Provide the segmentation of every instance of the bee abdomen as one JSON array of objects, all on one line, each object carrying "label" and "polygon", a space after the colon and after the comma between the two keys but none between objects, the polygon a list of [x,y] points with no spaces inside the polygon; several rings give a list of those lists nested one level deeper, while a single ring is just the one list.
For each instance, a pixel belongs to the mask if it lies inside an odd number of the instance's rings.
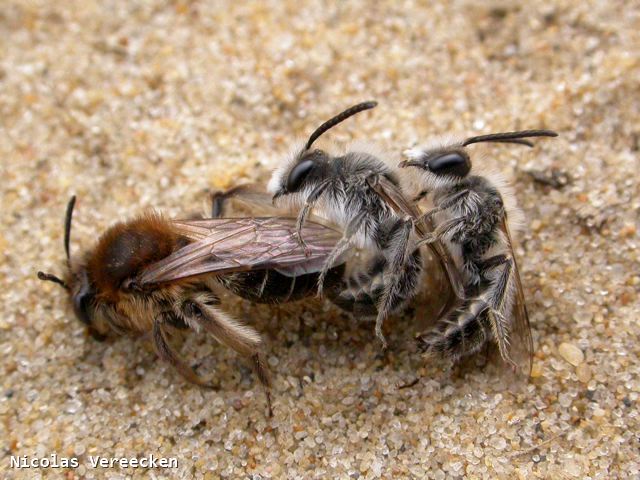
[{"label": "bee abdomen", "polygon": [[429,356],[443,356],[455,361],[465,356],[475,353],[481,349],[485,343],[491,339],[491,328],[486,313],[486,303],[476,300],[465,305],[440,321],[432,330],[417,337],[418,348]]}]

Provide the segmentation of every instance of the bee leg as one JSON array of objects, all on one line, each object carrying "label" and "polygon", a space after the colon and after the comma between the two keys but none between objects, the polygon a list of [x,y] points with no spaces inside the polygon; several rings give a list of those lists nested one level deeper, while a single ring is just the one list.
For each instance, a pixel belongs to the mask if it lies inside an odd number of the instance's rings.
[{"label": "bee leg", "polygon": [[370,317],[377,315],[377,310],[375,298],[365,292],[355,292],[348,289],[336,292],[332,289],[328,289],[327,298],[335,305],[341,309],[352,314],[355,318]]},{"label": "bee leg", "polygon": [[217,386],[206,381],[199,377],[192,368],[188,365],[174,352],[169,343],[164,328],[167,322],[166,314],[155,320],[153,324],[153,336],[155,349],[159,357],[170,364],[189,382],[207,388],[217,388]]},{"label": "bee leg", "polygon": [[[258,297],[261,298],[263,297],[265,289],[269,279],[269,275],[270,271],[269,270],[265,270],[264,272],[264,276],[259,289]],[[295,284],[295,276],[291,284],[293,284],[287,296],[287,299],[289,299],[293,292],[293,287]]]},{"label": "bee leg", "polygon": [[506,263],[510,261],[509,257],[504,254],[500,254],[484,259],[482,261],[478,266],[481,271],[487,272]]},{"label": "bee leg", "polygon": [[488,309],[487,313],[490,320],[494,337],[498,345],[501,356],[506,362],[515,366],[515,362],[511,358],[509,354],[511,327],[509,319],[505,317],[504,313],[508,304],[510,303],[514,285],[513,284],[515,272],[513,259],[505,255],[497,255],[486,260],[483,264],[494,269],[502,267],[499,273],[493,280],[483,295],[488,305]]},{"label": "bee leg", "polygon": [[492,328],[486,313],[488,305],[483,301],[478,299],[473,299],[466,302],[459,308],[437,322],[435,327],[428,331],[417,335],[416,339],[419,350],[429,357],[441,355],[456,363],[461,358],[479,351],[492,336]]},{"label": "bee leg", "polygon": [[89,326],[88,329],[88,334],[95,340],[99,342],[104,342],[107,338],[107,336],[101,333],[93,327]]},{"label": "bee leg", "polygon": [[325,262],[317,281],[318,287],[318,296],[322,296],[324,283],[327,273],[338,259],[350,246],[353,238],[361,227],[367,215],[367,212],[361,212],[353,219],[352,219],[347,227],[343,236],[331,252],[328,258]]},{"label": "bee leg", "polygon": [[453,236],[463,231],[466,227],[466,219],[463,217],[456,217],[441,224],[432,232],[424,236],[418,243],[418,247],[441,240],[445,237]]},{"label": "bee leg", "polygon": [[414,229],[414,222],[411,218],[399,223],[399,228],[393,235],[387,248],[391,257],[383,276],[388,277],[389,281],[385,280],[386,285],[378,305],[378,314],[376,320],[375,331],[377,338],[382,342],[383,350],[388,347],[382,331],[382,326],[385,318],[402,304],[414,292],[421,269],[417,264],[419,260],[419,253],[412,246],[410,240],[411,234]]},{"label": "bee leg", "polygon": [[317,296],[320,297],[324,294],[324,283],[327,273],[337,259],[341,255],[349,248],[350,244],[350,240],[344,237],[335,245],[328,258],[324,264],[321,272],[318,277],[317,284]]},{"label": "bee leg", "polygon": [[253,328],[242,324],[219,309],[201,302],[197,298],[185,302],[182,308],[188,321],[205,330],[222,343],[228,346],[240,354],[250,359],[254,370],[265,391],[270,417],[273,413],[271,405],[270,378],[261,350],[261,338]]},{"label": "bee leg", "polygon": [[259,380],[263,386],[266,398],[268,410],[268,416],[273,417],[272,401],[270,387],[271,389],[271,382],[269,374],[268,368],[265,363],[264,358],[262,354],[256,351],[251,357],[253,368]]},{"label": "bee leg", "polygon": [[308,195],[304,205],[297,218],[296,227],[296,231],[300,245],[308,252],[308,248],[302,237],[302,228],[306,218],[311,212],[315,203],[323,192],[329,186],[329,182],[327,181],[321,183]]},{"label": "bee leg", "polygon": [[431,222],[434,215],[443,211],[444,209],[440,207],[435,207],[421,216],[416,220],[416,223],[423,222],[428,225],[430,224],[427,222]]},{"label": "bee leg", "polygon": [[431,221],[434,215],[455,206],[458,202],[471,193],[471,191],[467,189],[458,192],[445,198],[439,202],[437,206],[433,208],[429,211],[422,215],[416,222],[424,222],[426,223]]},{"label": "bee leg", "polygon": [[377,314],[377,306],[384,290],[383,274],[387,263],[384,255],[380,254],[370,260],[364,271],[359,271],[355,272],[345,280],[344,277],[337,281],[328,282],[325,295],[330,301],[340,308],[352,314],[359,319],[362,317],[375,317]]},{"label": "bee leg", "polygon": [[483,277],[491,270],[502,267],[499,273],[479,296],[466,302],[458,309],[439,322],[431,331],[418,335],[417,340],[420,349],[427,354],[441,353],[455,361],[462,357],[479,351],[486,342],[493,338],[497,344],[502,358],[506,362],[515,367],[515,363],[509,355],[511,326],[508,319],[503,313],[510,301],[514,271],[513,259],[506,255],[496,255],[485,260],[482,264]]},{"label": "bee leg", "polygon": [[[291,279],[289,290],[286,297],[284,298],[283,303],[285,303],[289,302],[295,290],[296,282],[297,277],[293,276]],[[268,276],[269,272],[267,269],[265,272],[265,281]],[[261,297],[264,287],[265,283],[264,281],[261,287]]]},{"label": "bee leg", "polygon": [[211,218],[220,218],[224,216],[224,206],[228,199],[227,192],[216,191],[211,194]]},{"label": "bee leg", "polygon": [[503,360],[512,366],[517,370],[517,365],[511,358],[509,354],[510,342],[510,330],[508,322],[504,315],[496,310],[488,309],[487,311],[487,315],[491,323],[493,335],[498,345],[500,354]]},{"label": "bee leg", "polygon": [[223,191],[216,191],[211,194],[211,218],[219,218],[224,217],[225,205],[230,198],[235,196],[247,190],[247,185],[238,185],[240,186],[233,187]]}]

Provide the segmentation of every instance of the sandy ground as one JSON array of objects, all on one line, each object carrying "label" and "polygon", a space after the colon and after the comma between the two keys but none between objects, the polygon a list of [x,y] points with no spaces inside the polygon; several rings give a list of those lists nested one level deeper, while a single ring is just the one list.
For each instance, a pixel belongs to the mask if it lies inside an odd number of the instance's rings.
[{"label": "sandy ground", "polygon": [[[556,2],[552,5],[470,2],[345,2],[323,6],[301,1],[269,2],[57,2],[8,0],[0,10],[0,139],[2,204],[0,322],[0,477],[17,478],[156,478],[627,478],[639,476],[640,315],[638,250],[640,114],[640,8],[637,2]],[[453,132],[472,134],[527,128],[554,128],[562,135],[528,150],[496,146],[484,161],[511,179],[527,220],[518,253],[537,347],[531,383],[517,388],[492,367],[455,369],[422,360],[410,347],[422,307],[418,300],[406,313],[388,320],[391,353],[381,356],[371,324],[358,322],[319,301],[277,308],[259,307],[229,298],[229,312],[246,319],[264,335],[274,380],[275,418],[265,418],[264,399],[244,361],[203,335],[188,334],[181,350],[221,382],[221,391],[205,391],[187,384],[156,358],[147,340],[126,338],[99,344],[86,335],[59,287],[35,279],[37,269],[63,273],[62,222],[68,196],[79,195],[71,250],[86,248],[109,224],[152,206],[177,217],[205,209],[206,191],[248,181],[265,181],[271,168],[284,158],[293,142],[346,106],[365,99],[378,99],[379,107],[332,132],[333,141],[371,139],[383,145],[397,161],[401,151],[432,135]],[[91,468],[89,456],[149,456],[178,458],[177,469]],[[78,469],[11,469],[10,456],[47,457],[77,457]],[[396,384],[424,376],[414,388],[399,391]]]}]

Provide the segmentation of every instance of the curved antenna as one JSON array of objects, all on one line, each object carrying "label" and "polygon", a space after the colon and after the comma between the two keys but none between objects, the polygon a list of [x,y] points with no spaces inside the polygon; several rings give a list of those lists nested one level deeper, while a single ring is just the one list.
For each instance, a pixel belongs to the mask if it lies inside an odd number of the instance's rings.
[{"label": "curved antenna", "polygon": [[72,218],[76,197],[74,194],[69,201],[66,211],[64,231],[64,246],[66,254],[67,260],[67,265],[70,266],[70,238]]},{"label": "curved antenna", "polygon": [[374,108],[378,103],[375,101],[370,101],[357,104],[336,115],[318,127],[311,135],[306,143],[305,150],[308,150],[319,137],[327,131],[350,117],[362,111]]},{"label": "curved antenna", "polygon": [[532,147],[534,143],[523,139],[533,137],[555,137],[559,135],[556,132],[551,130],[523,130],[525,131],[505,132],[471,137],[465,140],[462,144],[462,146],[467,146],[471,144],[483,142],[508,143],[520,144]]},{"label": "curved antenna", "polygon": [[39,271],[38,270],[37,275],[40,280],[46,281],[50,281],[54,283],[56,283],[60,285],[67,290],[69,290],[69,286],[63,280],[56,276],[52,274],[41,272],[43,271]]},{"label": "curved antenna", "polygon": [[508,139],[506,140],[493,140],[492,143],[502,143],[517,144],[532,147],[535,145],[532,141],[525,139]]}]

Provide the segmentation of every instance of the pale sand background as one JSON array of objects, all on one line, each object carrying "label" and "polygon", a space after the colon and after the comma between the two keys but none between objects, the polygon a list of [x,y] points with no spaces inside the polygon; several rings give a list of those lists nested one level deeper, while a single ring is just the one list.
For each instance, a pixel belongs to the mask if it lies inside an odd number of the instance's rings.
[{"label": "pale sand background", "polygon": [[[626,478],[639,475],[639,274],[638,251],[640,107],[640,10],[638,2],[558,2],[553,6],[475,3],[351,2],[324,6],[299,1],[265,2],[244,7],[243,2],[9,2],[0,8],[0,154],[2,158],[0,368],[0,477],[143,478],[145,470],[92,470],[85,467],[91,454],[177,456],[178,471],[153,471],[157,478],[453,478],[457,477]],[[406,347],[415,332],[418,303],[405,315],[388,321],[392,353],[382,358],[370,324],[360,324],[319,302],[275,310],[230,300],[230,311],[249,320],[264,335],[275,380],[275,419],[265,419],[263,397],[242,360],[202,335],[189,335],[182,352],[205,360],[202,369],[219,377],[223,390],[209,393],[186,384],[156,358],[146,341],[126,339],[100,344],[87,337],[58,287],[36,281],[36,269],[63,271],[62,220],[68,196],[79,194],[72,249],[88,245],[109,224],[152,205],[177,216],[204,209],[205,190],[265,178],[293,141],[351,103],[372,98],[381,106],[332,132],[334,140],[375,139],[399,157],[399,152],[429,135],[454,131],[474,134],[522,128],[549,127],[562,132],[558,141],[541,141],[535,149],[495,147],[486,161],[513,180],[528,223],[519,252],[537,348],[532,384],[517,392],[490,369],[468,368],[448,373],[439,365],[427,366]],[[9,455],[45,455],[78,456],[83,467],[74,471],[9,471]],[[536,184],[525,170],[565,170],[572,180],[562,189]],[[560,354],[563,341],[585,352],[572,366]],[[395,384],[412,379],[416,370],[427,377],[413,389],[398,391]]]}]

